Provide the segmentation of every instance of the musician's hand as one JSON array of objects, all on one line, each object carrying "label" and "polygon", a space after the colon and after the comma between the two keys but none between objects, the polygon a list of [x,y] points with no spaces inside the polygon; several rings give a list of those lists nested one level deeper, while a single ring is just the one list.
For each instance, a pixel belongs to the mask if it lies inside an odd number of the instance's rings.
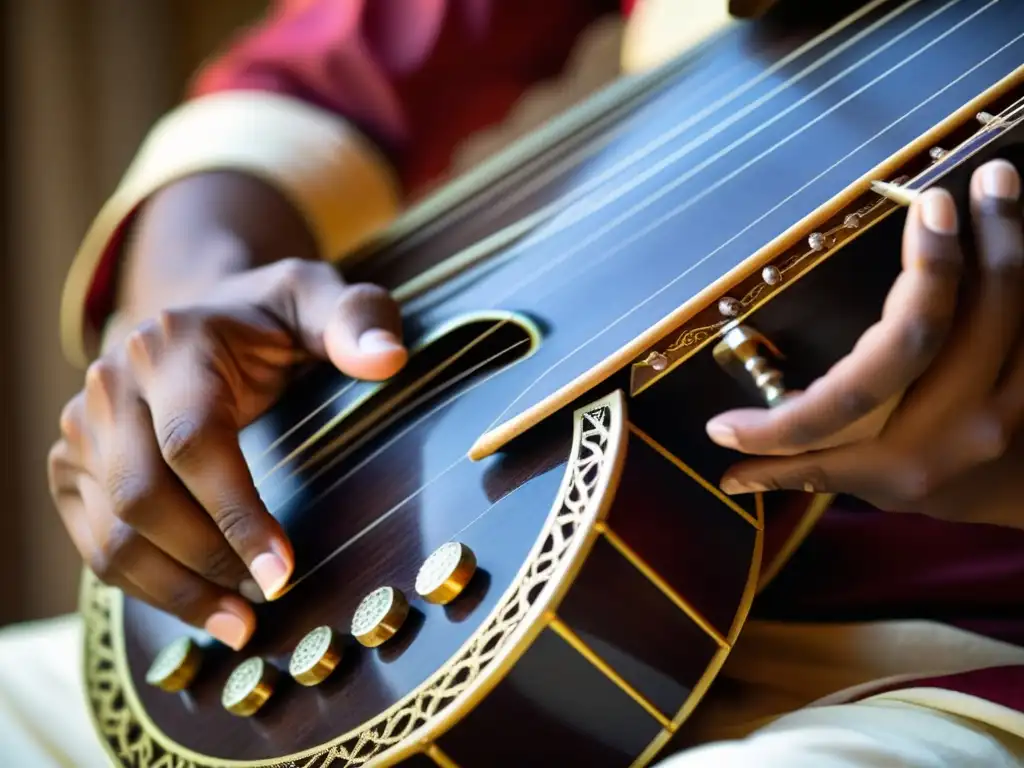
[{"label": "musician's hand", "polygon": [[[811,386],[775,409],[745,409],[722,414],[708,423],[708,434],[719,444],[762,457],[743,461],[729,469],[721,483],[727,494],[786,488],[852,494],[886,510],[912,510],[947,518],[993,521],[1006,516],[989,508],[989,497],[1010,498],[1007,482],[1024,493],[1024,473],[1020,472],[1024,399],[1024,243],[1020,202],[1021,179],[1010,163],[993,160],[973,174],[971,192],[977,259],[966,260],[957,241],[958,217],[951,195],[940,189],[925,191],[909,210],[903,245],[903,270],[887,300],[881,320],[865,333],[853,351]],[[864,439],[837,445],[830,439],[883,404],[903,396],[880,431]],[[1016,513],[1016,520],[999,522],[1024,526],[1024,514]]]},{"label": "musician's hand", "polygon": [[293,552],[284,532],[262,503],[238,444],[238,431],[264,412],[281,393],[292,365],[310,356],[329,359],[342,371],[356,378],[379,379],[393,375],[406,361],[397,306],[383,289],[365,285],[345,285],[330,265],[306,260],[287,260],[222,279],[201,302],[161,313],[135,329],[88,368],[83,391],[71,400],[61,416],[62,439],[52,450],[49,463],[51,490],[65,524],[87,564],[105,582],[197,626],[236,649],[245,645],[255,626],[251,601],[275,596],[287,582],[293,569]]}]

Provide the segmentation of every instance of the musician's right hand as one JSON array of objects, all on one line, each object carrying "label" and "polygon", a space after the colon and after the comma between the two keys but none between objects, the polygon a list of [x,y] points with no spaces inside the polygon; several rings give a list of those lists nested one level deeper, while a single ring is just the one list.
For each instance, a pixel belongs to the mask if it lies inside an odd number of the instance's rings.
[{"label": "musician's right hand", "polygon": [[346,374],[367,380],[393,376],[406,362],[397,306],[384,289],[368,285],[346,285],[331,265],[305,259],[289,259],[218,278],[201,296],[168,304],[134,326],[88,368],[83,389],[66,405],[60,420],[62,436],[49,455],[50,488],[61,517],[87,565],[102,581],[206,631],[235,650],[245,645],[256,626],[251,602],[274,597],[286,584],[293,569],[293,550],[281,527],[263,505],[239,447],[238,432],[269,408],[285,387],[294,364],[310,357],[328,359]]}]

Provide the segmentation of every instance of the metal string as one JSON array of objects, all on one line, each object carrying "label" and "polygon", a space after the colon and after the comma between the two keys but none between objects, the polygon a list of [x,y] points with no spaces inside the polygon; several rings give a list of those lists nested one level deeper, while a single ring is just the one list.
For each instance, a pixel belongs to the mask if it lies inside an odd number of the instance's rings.
[{"label": "metal string", "polygon": [[[347,549],[370,532],[385,520],[391,517],[406,504],[440,479],[464,461],[466,457],[461,457],[432,477],[405,498],[395,504],[383,515],[348,539],[295,582],[296,584],[304,580],[321,568],[339,554]],[[947,90],[979,67],[1024,38],[1024,33],[1022,33],[957,78],[911,110],[903,115],[894,122],[862,144],[850,154],[860,150],[869,143],[901,121]],[[314,503],[323,498],[346,480],[364,464],[360,465],[347,473],[314,499]],[[416,423],[451,404],[456,399],[470,390],[456,394],[421,417]],[[470,528],[496,506],[496,502],[490,506],[466,525],[461,528],[457,535]],[[501,368],[475,384],[469,389],[474,389],[505,369]],[[382,447],[370,459],[374,457],[391,445],[396,440],[401,438],[402,432]],[[1020,99],[1011,107],[1010,112],[1016,107],[1024,104],[1024,99]],[[336,460],[340,461],[344,457],[340,457]],[[844,161],[840,160],[836,165]],[[972,152],[971,157],[976,153]]]},{"label": "metal string", "polygon": [[[529,278],[516,284],[492,301],[493,305],[498,305],[528,286],[545,273],[578,253],[591,243],[624,222],[633,218],[646,207],[682,183],[692,178],[729,152],[752,138],[779,119],[835,83],[921,26],[960,2],[960,0],[949,1],[887,42],[863,59],[847,68],[764,124],[742,136],[727,147],[670,183],[660,188],[651,195],[567,251],[541,268],[539,272],[531,274]],[[562,229],[592,214],[651,176],[669,167],[688,154],[711,140],[737,120],[779,93],[801,80],[843,51],[869,34],[878,30],[913,6],[921,0],[908,0],[898,7],[864,29],[839,46],[813,62],[784,83],[777,86],[771,92],[724,120],[716,123],[713,127],[657,163],[654,168],[638,175],[639,180],[627,182],[626,188],[602,200],[596,208],[588,208],[580,215],[566,223],[562,223]],[[669,219],[690,207],[712,191],[791,139],[846,103],[852,98],[878,82],[893,71],[914,58],[953,32],[968,21],[1000,1],[991,0],[986,5],[922,48],[832,107],[827,111],[802,127],[788,139],[780,142],[725,178],[718,181],[693,198],[634,235],[617,245],[610,251],[602,255],[602,259],[607,258],[639,237],[652,231]],[[769,71],[775,70],[796,58],[797,54],[805,52],[824,41],[888,0],[877,0],[847,17],[775,64]],[[618,163],[599,177],[598,183],[607,179],[614,172],[627,170],[694,122],[688,119],[683,126],[675,126],[645,146]],[[352,388],[358,382],[354,380],[347,383],[336,392],[267,447],[262,454],[264,456],[317,414]],[[710,253],[703,257],[655,294],[614,321],[613,325],[620,322],[653,298],[732,242],[735,237]],[[510,250],[499,259],[501,261],[512,259],[522,250],[534,246],[561,229],[555,229],[552,231],[546,230],[543,236]],[[308,441],[277,464],[263,479],[276,472],[312,445]],[[721,108],[732,100],[732,95],[727,95],[701,113],[701,117],[712,114],[714,109]],[[598,333],[546,371],[536,380],[538,381],[556,366],[591,342],[601,334]],[[765,77],[764,72],[737,89],[736,93],[744,92]],[[527,387],[492,424],[492,428],[506,414],[511,407],[529,391]],[[769,212],[742,231],[746,231],[772,212]],[[495,327],[499,327],[508,320],[501,320]],[[570,199],[575,192],[570,192],[565,197]],[[498,260],[492,260],[492,265]]]}]

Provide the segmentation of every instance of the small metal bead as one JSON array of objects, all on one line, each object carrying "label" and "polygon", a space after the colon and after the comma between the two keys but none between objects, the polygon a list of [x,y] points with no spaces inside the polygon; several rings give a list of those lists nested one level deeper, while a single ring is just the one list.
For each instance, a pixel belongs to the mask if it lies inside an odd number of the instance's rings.
[{"label": "small metal bead", "polygon": [[976,117],[977,121],[983,125],[987,125],[993,122],[996,118],[991,114],[983,111],[977,114]]},{"label": "small metal bead", "polygon": [[734,317],[739,314],[741,307],[740,302],[734,298],[730,297],[727,297],[720,300],[718,304],[719,312],[723,315],[729,317]]},{"label": "small metal bead", "polygon": [[762,278],[766,284],[773,286],[779,284],[782,279],[782,275],[780,271],[777,267],[769,265],[762,270]]},{"label": "small metal bead", "polygon": [[669,360],[665,355],[656,351],[652,351],[647,357],[644,362],[650,366],[654,370],[659,372],[665,370],[668,366]]},{"label": "small metal bead", "polygon": [[861,219],[860,215],[856,213],[846,215],[843,226],[847,229],[857,229],[860,227]]},{"label": "small metal bead", "polygon": [[944,149],[940,147],[934,147],[929,150],[929,155],[932,161],[940,161],[948,155],[948,152]]},{"label": "small metal bead", "polygon": [[826,244],[824,235],[820,233],[816,232],[809,235],[808,242],[810,248],[815,251],[821,251],[825,249]]}]

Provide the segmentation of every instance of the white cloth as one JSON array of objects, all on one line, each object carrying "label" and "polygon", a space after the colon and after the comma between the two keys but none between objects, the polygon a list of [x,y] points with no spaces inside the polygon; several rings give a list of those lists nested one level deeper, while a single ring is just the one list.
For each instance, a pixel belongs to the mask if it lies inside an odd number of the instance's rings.
[{"label": "white cloth", "polygon": [[980,722],[937,711],[924,706],[879,699],[834,706],[802,709],[785,716],[741,739],[716,742],[670,756],[657,764],[659,768],[1018,768],[1024,764],[1024,739]]},{"label": "white cloth", "polygon": [[82,624],[77,614],[48,620],[12,626],[0,631],[0,767],[5,768],[100,768],[111,764],[93,729],[82,685]]}]

